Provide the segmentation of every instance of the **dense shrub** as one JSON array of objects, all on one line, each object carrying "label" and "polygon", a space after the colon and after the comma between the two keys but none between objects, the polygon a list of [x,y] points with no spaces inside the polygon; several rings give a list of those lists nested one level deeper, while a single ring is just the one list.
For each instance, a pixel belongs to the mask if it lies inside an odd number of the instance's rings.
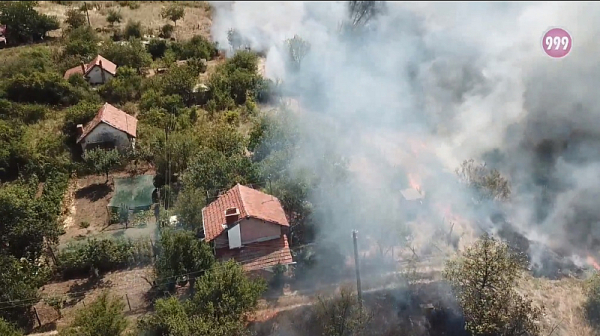
[{"label": "dense shrub", "polygon": [[64,56],[78,56],[90,60],[98,54],[98,45],[99,39],[97,33],[89,26],[84,26],[71,30],[66,37],[66,42],[64,48]]},{"label": "dense shrub", "polygon": [[135,69],[125,66],[118,68],[115,78],[108,82],[99,89],[99,94],[108,102],[113,103],[123,103],[139,99],[139,94],[140,96],[142,78]]},{"label": "dense shrub", "polygon": [[184,42],[178,43],[172,43],[171,48],[175,53],[177,59],[181,60],[193,58],[204,59],[209,60],[217,56],[218,51],[215,44],[211,42],[203,36],[199,35],[196,35],[189,40]]},{"label": "dense shrub", "polygon": [[164,24],[160,29],[160,34],[159,36],[166,39],[171,38],[174,31],[174,26],[170,24]]},{"label": "dense shrub", "polygon": [[261,83],[261,77],[257,74],[258,64],[258,58],[256,54],[248,51],[238,51],[235,56],[230,59],[224,64],[218,68],[216,72],[210,77],[208,85],[210,89],[210,99],[206,107],[212,111],[231,109],[236,104],[244,104],[248,96],[254,96]]},{"label": "dense shrub", "polygon": [[117,43],[109,42],[104,44],[101,50],[102,55],[120,67],[127,66],[138,70],[148,67],[152,61],[152,56],[147,51],[145,47],[139,39],[132,39],[125,43]]},{"label": "dense shrub", "polygon": [[142,26],[140,21],[135,21],[129,20],[125,27],[123,31],[123,35],[125,39],[136,38],[142,38],[143,33],[142,32]]},{"label": "dense shrub", "polygon": [[155,59],[163,57],[165,53],[168,48],[167,41],[159,39],[151,39],[147,47],[148,52],[152,55],[153,59]]},{"label": "dense shrub", "polygon": [[9,43],[25,43],[42,39],[48,31],[57,30],[60,26],[59,21],[54,17],[38,13],[35,9],[36,1],[7,1],[5,2],[0,2],[0,22],[7,26],[6,36]]},{"label": "dense shrub", "polygon": [[69,25],[70,28],[78,28],[84,26],[87,22],[87,20],[85,14],[78,9],[70,9],[65,13],[66,15],[65,23]]},{"label": "dense shrub", "polygon": [[78,102],[81,97],[79,92],[66,80],[62,78],[59,74],[51,72],[35,72],[29,75],[18,74],[12,77],[7,83],[5,88],[6,96],[9,100],[17,102],[35,103],[55,105],[70,105]]},{"label": "dense shrub", "polygon": [[58,268],[59,273],[66,279],[77,277],[83,277],[89,275],[95,268],[100,273],[122,269],[132,266],[149,264],[152,260],[153,253],[152,244],[149,238],[140,238],[135,240],[127,239],[91,239],[85,242],[76,244],[72,244],[57,254]]},{"label": "dense shrub", "polygon": [[67,141],[70,143],[74,143],[76,139],[77,135],[77,130],[76,128],[78,124],[84,125],[93,119],[101,105],[93,102],[86,101],[82,101],[76,105],[69,107],[66,111],[64,119],[62,131],[68,137]]}]

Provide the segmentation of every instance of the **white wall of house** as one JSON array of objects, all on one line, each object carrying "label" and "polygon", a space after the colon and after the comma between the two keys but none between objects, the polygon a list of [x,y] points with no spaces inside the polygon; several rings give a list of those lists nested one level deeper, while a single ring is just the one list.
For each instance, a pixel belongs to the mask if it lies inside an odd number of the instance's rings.
[{"label": "white wall of house", "polygon": [[121,149],[125,149],[132,146],[132,142],[129,135],[124,132],[112,127],[105,123],[100,123],[80,142],[83,150],[87,147],[87,145],[112,141],[114,141],[116,147]]},{"label": "white wall of house", "polygon": [[105,70],[103,70],[98,66],[96,64],[89,72],[87,76],[88,78],[88,82],[91,84],[101,84],[103,83],[102,78],[102,71],[104,72],[106,82],[113,78],[112,74],[111,74]]}]

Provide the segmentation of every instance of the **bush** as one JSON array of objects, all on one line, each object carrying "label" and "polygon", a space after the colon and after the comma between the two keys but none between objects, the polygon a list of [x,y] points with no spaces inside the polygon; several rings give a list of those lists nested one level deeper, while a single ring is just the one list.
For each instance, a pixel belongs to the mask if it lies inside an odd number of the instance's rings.
[{"label": "bush", "polygon": [[123,34],[124,38],[128,40],[131,38],[142,38],[142,26],[140,21],[135,21],[129,20],[127,24],[124,29]]},{"label": "bush", "polygon": [[139,39],[133,39],[125,44],[118,44],[110,42],[104,44],[102,48],[102,55],[120,67],[126,66],[138,70],[150,66],[152,60],[152,56],[147,51],[145,47]]},{"label": "bush", "polygon": [[130,68],[126,66],[118,67],[116,77],[102,86],[99,90],[100,95],[108,102],[113,103],[123,103],[139,99],[140,90],[142,78],[135,69]]},{"label": "bush", "polygon": [[171,38],[174,31],[174,26],[170,24],[164,24],[160,29],[160,34],[159,36],[163,38]]},{"label": "bush", "polygon": [[37,103],[55,105],[68,105],[77,103],[81,96],[73,86],[59,74],[51,72],[44,73],[42,72],[35,72],[29,75],[16,75],[9,80],[6,85],[5,90],[7,98],[13,101],[18,102]]},{"label": "bush", "polygon": [[26,43],[42,39],[48,31],[55,30],[61,27],[58,20],[54,17],[38,13],[35,9],[36,2],[32,1],[8,1],[0,3],[0,22],[7,26],[6,36],[9,43]]},{"label": "bush", "polygon": [[210,60],[218,55],[218,51],[215,44],[211,42],[203,36],[197,35],[185,42],[181,43],[172,43],[171,48],[175,53],[178,59],[182,60],[194,58]]},{"label": "bush", "polygon": [[80,124],[84,125],[91,121],[97,112],[101,105],[93,102],[83,101],[69,108],[66,111],[63,124],[62,131],[67,137],[67,143],[74,144],[77,137],[77,131],[76,127]]},{"label": "bush", "polygon": [[87,19],[85,14],[83,13],[78,9],[69,9],[65,14],[66,16],[65,23],[69,25],[69,27],[75,29],[83,26],[87,23]]},{"label": "bush", "polygon": [[89,227],[90,225],[90,223],[86,221],[82,221],[79,226],[81,227],[79,228],[84,228],[84,229]]},{"label": "bush", "polygon": [[120,23],[122,21],[122,17],[121,13],[113,9],[109,9],[108,13],[106,17],[107,22],[112,26],[113,25],[116,23]]},{"label": "bush", "polygon": [[162,58],[168,48],[167,41],[159,39],[151,39],[147,47],[148,52],[151,54],[153,59]]},{"label": "bush", "polygon": [[82,58],[90,59],[98,54],[98,45],[99,39],[96,32],[90,26],[84,26],[71,30],[66,37],[67,41],[65,45],[64,52],[64,56],[78,56]]},{"label": "bush", "polygon": [[92,239],[82,243],[70,245],[62,251],[57,254],[58,272],[66,279],[77,277],[84,277],[90,274],[91,271],[95,269],[102,273],[126,268],[131,266],[146,265],[150,263],[153,255],[152,244],[149,238],[140,238],[135,240],[127,239],[120,239],[116,240],[110,239]]}]

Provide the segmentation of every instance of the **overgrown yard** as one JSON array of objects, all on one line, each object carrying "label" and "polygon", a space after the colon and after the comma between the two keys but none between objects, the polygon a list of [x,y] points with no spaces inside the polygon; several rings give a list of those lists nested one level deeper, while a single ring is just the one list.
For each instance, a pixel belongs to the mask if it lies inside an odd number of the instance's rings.
[{"label": "overgrown yard", "polygon": [[[85,279],[77,279],[60,282],[51,283],[45,286],[41,290],[41,295],[48,299],[41,301],[35,306],[41,321],[42,325],[51,325],[54,327],[61,327],[68,324],[72,320],[74,312],[78,309],[91,302],[104,291],[108,290],[116,296],[121,297],[126,301],[129,299],[129,304],[126,308],[126,312],[132,320],[138,315],[147,311],[148,305],[145,299],[145,295],[151,287],[143,278],[151,275],[151,268],[147,267],[109,273],[105,275],[100,279],[96,281]],[[61,310],[62,318],[59,315],[58,311],[52,307],[47,302],[52,298],[64,300],[64,304]],[[128,309],[131,304],[131,311]]]}]

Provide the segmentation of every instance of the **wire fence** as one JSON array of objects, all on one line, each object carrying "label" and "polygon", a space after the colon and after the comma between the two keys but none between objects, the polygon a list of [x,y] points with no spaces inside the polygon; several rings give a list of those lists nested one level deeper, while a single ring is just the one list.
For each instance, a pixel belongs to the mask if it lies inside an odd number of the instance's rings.
[{"label": "wire fence", "polygon": [[[72,317],[75,311],[88,305],[105,289],[110,291],[111,295],[122,298],[124,305],[124,313],[129,314],[142,314],[151,308],[152,298],[164,295],[185,295],[190,285],[178,286],[175,293],[159,292],[168,284],[174,282],[184,283],[191,278],[199,277],[209,270],[204,270],[157,279],[153,278],[151,267],[145,267],[113,272],[106,274],[101,278],[96,280],[88,279],[81,279],[47,285],[39,301],[35,298],[27,300],[10,300],[0,301],[0,311],[5,310],[33,306],[32,310],[36,320],[36,325],[43,326],[64,317],[63,321]],[[440,254],[421,257],[416,260],[410,260],[394,261],[397,268],[391,271],[363,272],[363,290],[375,290],[411,277],[411,281],[418,281],[434,278],[440,271],[446,256]],[[314,298],[319,295],[329,295],[342,286],[356,286],[351,266],[344,275],[334,281],[319,283],[312,281],[296,281],[288,277],[286,286],[287,292],[269,291],[262,297],[268,301],[277,300],[282,297],[295,297]],[[214,272],[224,271],[225,264],[219,264],[209,269]],[[297,250],[316,245],[312,243],[293,248]],[[277,260],[279,256],[275,255],[265,259]],[[259,250],[263,249],[259,247],[250,247]]]}]

